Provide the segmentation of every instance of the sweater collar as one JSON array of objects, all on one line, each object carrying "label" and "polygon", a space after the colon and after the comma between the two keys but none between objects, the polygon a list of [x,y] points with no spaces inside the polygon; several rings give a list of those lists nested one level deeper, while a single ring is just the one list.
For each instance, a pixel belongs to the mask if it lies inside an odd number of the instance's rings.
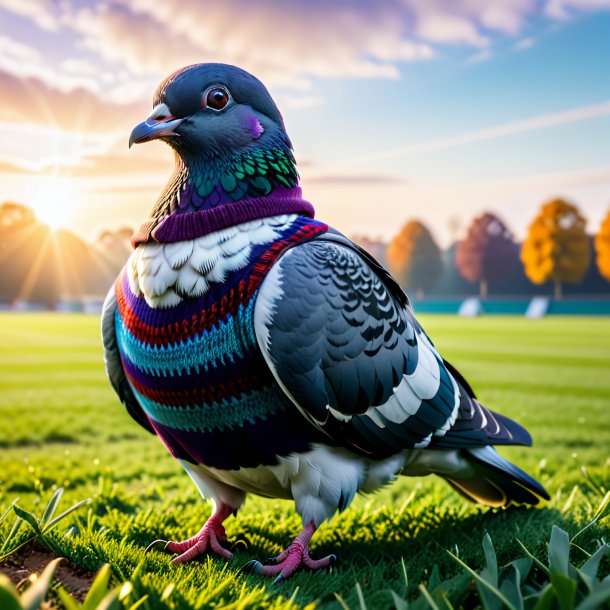
[{"label": "sweater collar", "polygon": [[312,204],[301,198],[302,192],[300,186],[291,188],[277,188],[269,195],[264,197],[244,199],[222,204],[214,208],[200,210],[195,212],[173,213],[159,220],[151,219],[144,223],[131,239],[131,244],[135,249],[139,244],[152,241],[160,243],[170,243],[194,239],[225,228],[253,220],[284,214],[297,214],[313,218],[315,213]]}]

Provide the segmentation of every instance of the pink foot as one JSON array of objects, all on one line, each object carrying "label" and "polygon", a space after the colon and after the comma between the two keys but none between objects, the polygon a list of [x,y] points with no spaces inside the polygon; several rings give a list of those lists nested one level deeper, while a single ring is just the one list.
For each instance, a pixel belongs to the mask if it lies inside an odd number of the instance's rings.
[{"label": "pink foot", "polygon": [[[210,552],[216,553],[229,561],[234,555],[227,549],[222,546],[221,543],[227,543],[227,538],[223,524],[224,520],[233,513],[233,509],[229,506],[225,504],[221,504],[217,511],[212,515],[196,535],[186,540],[179,542],[171,541],[165,543],[164,550],[173,553],[180,553],[180,555],[172,559],[170,563],[182,563],[193,560],[200,555]],[[149,545],[147,550],[151,548],[156,544],[163,541],[156,541]]]},{"label": "pink foot", "polygon": [[331,555],[319,560],[312,559],[309,555],[308,546],[315,531],[316,527],[313,521],[307,524],[303,530],[290,546],[278,556],[269,560],[270,565],[263,566],[259,561],[253,560],[244,565],[242,571],[253,573],[258,575],[275,576],[273,583],[277,584],[288,578],[300,568],[304,567],[308,569],[313,570],[324,568],[328,568],[336,562],[336,555]]}]

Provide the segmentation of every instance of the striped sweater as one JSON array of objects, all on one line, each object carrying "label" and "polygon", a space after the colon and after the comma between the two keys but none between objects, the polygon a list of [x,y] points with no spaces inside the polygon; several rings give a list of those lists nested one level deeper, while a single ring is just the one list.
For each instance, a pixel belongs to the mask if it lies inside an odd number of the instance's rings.
[{"label": "striped sweater", "polygon": [[271,242],[251,246],[244,266],[232,271],[220,282],[211,282],[202,296],[179,299],[172,307],[156,307],[134,288],[128,265],[118,278],[115,287],[118,306],[115,317],[117,341],[124,369],[131,387],[154,429],[175,457],[222,469],[234,469],[276,463],[278,456],[309,450],[312,443],[320,440],[320,433],[306,422],[275,381],[260,352],[254,330],[253,313],[258,289],[272,265],[286,249],[326,232],[327,225],[303,216],[293,216]]}]

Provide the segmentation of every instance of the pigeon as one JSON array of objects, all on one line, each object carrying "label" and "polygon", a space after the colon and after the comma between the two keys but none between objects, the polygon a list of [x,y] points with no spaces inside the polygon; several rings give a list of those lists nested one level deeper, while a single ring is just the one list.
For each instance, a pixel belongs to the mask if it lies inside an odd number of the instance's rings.
[{"label": "pigeon", "polygon": [[248,493],[293,500],[304,527],[284,552],[264,564],[252,559],[244,569],[283,581],[300,569],[330,568],[337,557],[311,558],[308,547],[319,525],[349,506],[357,493],[371,493],[400,476],[438,475],[469,500],[498,508],[512,503],[534,505],[550,497],[540,483],[501,456],[493,446],[532,444],[531,436],[521,425],[481,404],[463,375],[442,357],[416,318],[408,298],[390,274],[373,257],[335,229],[315,218],[313,205],[302,197],[292,145],[277,107],[264,85],[250,73],[231,65],[204,62],[171,73],[156,89],[150,116],[132,130],[129,145],[161,139],[175,151],[175,168],[148,218],[132,238],[133,251],[105,300],[101,322],[105,364],[110,383],[131,416],[144,428],[158,436],[212,506],[212,514],[197,534],[184,541],[163,541],[165,551],[174,554],[173,563],[187,562],[207,553],[233,558],[223,523],[241,507]]}]

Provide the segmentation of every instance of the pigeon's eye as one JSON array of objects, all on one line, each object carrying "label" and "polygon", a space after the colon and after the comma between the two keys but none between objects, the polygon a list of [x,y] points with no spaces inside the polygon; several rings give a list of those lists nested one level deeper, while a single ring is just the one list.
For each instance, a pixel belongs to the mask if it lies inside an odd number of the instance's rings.
[{"label": "pigeon's eye", "polygon": [[219,87],[214,87],[208,91],[206,98],[206,106],[215,110],[220,110],[225,107],[229,100],[229,95],[226,89]]}]

